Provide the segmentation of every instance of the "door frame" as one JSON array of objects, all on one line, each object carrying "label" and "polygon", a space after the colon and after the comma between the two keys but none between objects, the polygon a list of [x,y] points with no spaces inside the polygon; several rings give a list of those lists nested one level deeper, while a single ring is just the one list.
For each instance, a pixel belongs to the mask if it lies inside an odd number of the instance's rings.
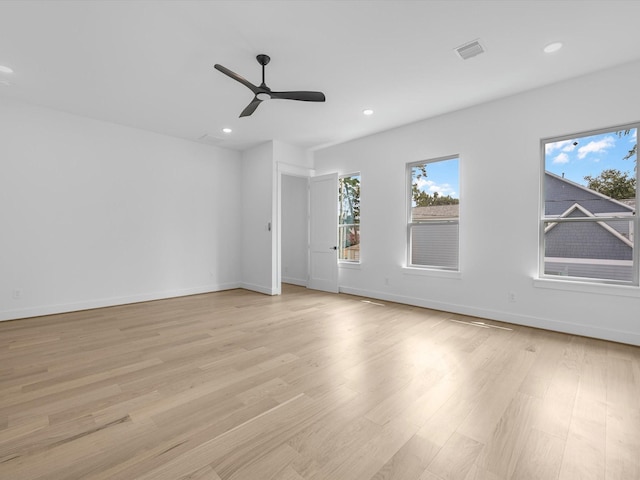
[{"label": "door frame", "polygon": [[[275,267],[275,294],[279,296],[282,292],[282,231],[281,223],[282,215],[282,176],[285,175],[306,178],[308,183],[310,178],[315,176],[315,169],[289,164],[281,162],[277,162],[276,175],[276,185],[277,199],[275,227],[276,229],[276,239],[274,248],[273,257]],[[307,247],[307,271],[309,273],[310,261]],[[309,238],[309,221],[307,221],[307,238]],[[307,217],[310,218],[310,206],[308,201],[308,208]]]}]

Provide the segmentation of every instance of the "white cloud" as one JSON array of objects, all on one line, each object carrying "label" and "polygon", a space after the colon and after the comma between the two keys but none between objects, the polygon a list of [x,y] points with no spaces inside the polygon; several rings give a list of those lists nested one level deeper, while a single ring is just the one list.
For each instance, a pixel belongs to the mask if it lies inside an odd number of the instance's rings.
[{"label": "white cloud", "polygon": [[444,184],[440,185],[434,185],[430,186],[429,190],[433,193],[437,192],[439,196],[445,196],[449,195],[454,196],[455,192],[451,186],[451,185],[447,184]]},{"label": "white cloud", "polygon": [[630,140],[630,143],[637,143],[637,130],[636,128],[633,132],[633,134]]},{"label": "white cloud", "polygon": [[415,181],[419,190],[424,190],[426,186],[427,187],[434,184],[434,182],[423,177],[420,178]]},{"label": "white cloud", "polygon": [[572,140],[565,140],[557,142],[545,144],[545,153],[548,154],[552,153],[557,150],[560,150],[564,152],[570,152],[574,150],[576,146],[575,140],[571,139]]},{"label": "white cloud", "polygon": [[590,153],[596,153],[604,151],[615,146],[615,138],[612,136],[608,136],[598,141],[590,141],[587,145],[583,146],[578,149],[578,158],[583,159]]},{"label": "white cloud", "polygon": [[553,159],[553,164],[564,164],[569,163],[570,160],[568,155],[564,152],[559,154]]},{"label": "white cloud", "polygon": [[444,196],[449,195],[454,196],[456,192],[454,191],[452,186],[446,183],[442,184],[438,184],[433,181],[423,178],[421,178],[416,181],[419,190],[423,191],[427,191],[431,194],[437,192],[439,196]]}]

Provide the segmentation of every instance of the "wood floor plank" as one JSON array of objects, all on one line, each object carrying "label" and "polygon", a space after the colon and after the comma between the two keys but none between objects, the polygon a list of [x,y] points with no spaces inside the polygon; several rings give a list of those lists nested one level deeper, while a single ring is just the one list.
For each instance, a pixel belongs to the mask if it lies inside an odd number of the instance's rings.
[{"label": "wood floor plank", "polygon": [[342,294],[334,295],[285,284],[282,296],[267,296],[240,289],[0,323],[0,478],[15,480],[244,480],[504,480],[536,478],[568,480],[640,478],[640,348]]},{"label": "wood floor plank", "polygon": [[482,450],[476,461],[478,472],[487,471],[499,478],[508,479],[510,478],[523,451],[534,423],[538,417],[542,401],[534,397],[517,393],[501,418],[492,435]]},{"label": "wood floor plank", "polygon": [[197,471],[191,472],[177,480],[222,480],[209,465],[198,469]]},{"label": "wood floor plank", "polygon": [[581,385],[574,407],[568,437],[565,445],[559,478],[561,480],[577,478],[594,479],[605,479],[606,445],[606,430],[607,410],[606,403],[598,399],[602,394],[592,396],[587,394]]},{"label": "wood floor plank", "polygon": [[343,412],[333,412],[320,421],[310,425],[296,433],[288,442],[300,455],[292,464],[294,470],[306,479],[318,474],[321,468],[326,472],[332,470],[349,461],[355,451],[372,438],[377,437],[382,432],[382,427],[362,416],[361,409],[351,401]]},{"label": "wood floor plank", "polygon": [[230,476],[224,478],[229,478],[229,480],[254,480],[258,478],[267,480],[271,480],[275,477],[297,458],[297,452],[286,443],[279,445],[268,453],[268,455],[258,456],[246,462]]},{"label": "wood floor plank", "polygon": [[387,423],[381,428],[378,434],[372,437],[360,445],[355,445],[353,451],[342,461],[330,461],[320,467],[316,473],[308,478],[312,480],[335,478],[343,479],[358,478],[368,479],[374,476],[409,440],[415,433],[415,426],[402,420]]},{"label": "wood floor plank", "polygon": [[393,456],[370,480],[417,480],[422,476],[441,448],[428,440],[416,434],[396,452]]},{"label": "wood floor plank", "polygon": [[456,432],[452,434],[450,438],[440,450],[434,459],[428,466],[427,470],[431,473],[445,480],[452,480],[465,478],[475,461],[484,445],[470,438]]},{"label": "wood floor plank", "polygon": [[556,480],[558,477],[564,450],[564,439],[562,439],[536,429],[532,429],[530,433],[524,449],[519,458],[514,472],[511,477],[512,480],[537,480],[541,479],[550,480]]},{"label": "wood floor plank", "polygon": [[297,473],[295,469],[290,465],[288,465],[274,476],[272,480],[304,480],[304,477]]},{"label": "wood floor plank", "polygon": [[637,406],[636,398],[636,407],[632,408],[617,406],[607,406],[606,435],[606,446],[605,479],[610,480],[621,478],[640,478],[640,463],[638,459],[640,450],[640,437],[638,433],[640,429],[640,410]]}]

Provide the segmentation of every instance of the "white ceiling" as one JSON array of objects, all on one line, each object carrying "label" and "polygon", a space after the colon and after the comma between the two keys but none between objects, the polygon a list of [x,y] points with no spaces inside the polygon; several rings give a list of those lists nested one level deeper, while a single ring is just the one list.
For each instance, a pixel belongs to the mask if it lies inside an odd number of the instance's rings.
[{"label": "white ceiling", "polygon": [[[209,133],[220,146],[239,150],[273,139],[310,149],[330,145],[627,62],[640,59],[640,1],[543,1],[452,1],[185,1],[0,1],[0,64],[13,68],[14,74],[0,74],[0,80],[10,81],[12,86],[0,86],[0,95],[85,116],[192,140]],[[254,57],[262,52],[272,57],[266,71],[266,83],[274,90],[321,90],[327,95],[326,104],[277,100],[262,103],[252,117],[238,118],[239,113],[253,99],[250,90],[212,68],[217,62],[259,85],[261,69]],[[455,47],[478,38],[487,52],[464,62],[454,52]],[[542,47],[559,39],[565,47],[555,54],[543,54]],[[370,118],[361,114],[366,107],[376,111]],[[231,135],[221,133],[223,126],[234,129]]]}]

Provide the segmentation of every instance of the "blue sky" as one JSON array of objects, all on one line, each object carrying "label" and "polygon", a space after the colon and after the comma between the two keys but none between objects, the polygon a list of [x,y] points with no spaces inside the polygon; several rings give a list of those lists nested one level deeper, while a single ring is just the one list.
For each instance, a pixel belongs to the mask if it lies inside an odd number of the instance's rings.
[{"label": "blue sky", "polygon": [[637,130],[633,129],[629,135],[618,136],[616,132],[574,138],[553,143],[545,144],[545,169],[560,176],[564,173],[566,178],[579,184],[586,185],[584,177],[588,175],[597,176],[605,169],[616,169],[634,175],[635,156],[627,160],[623,160],[624,157],[637,141]]},{"label": "blue sky", "polygon": [[427,177],[418,180],[418,186],[420,190],[425,191],[431,195],[436,191],[441,196],[449,195],[454,198],[459,198],[459,179],[458,158],[454,159],[430,163],[426,165]]}]

